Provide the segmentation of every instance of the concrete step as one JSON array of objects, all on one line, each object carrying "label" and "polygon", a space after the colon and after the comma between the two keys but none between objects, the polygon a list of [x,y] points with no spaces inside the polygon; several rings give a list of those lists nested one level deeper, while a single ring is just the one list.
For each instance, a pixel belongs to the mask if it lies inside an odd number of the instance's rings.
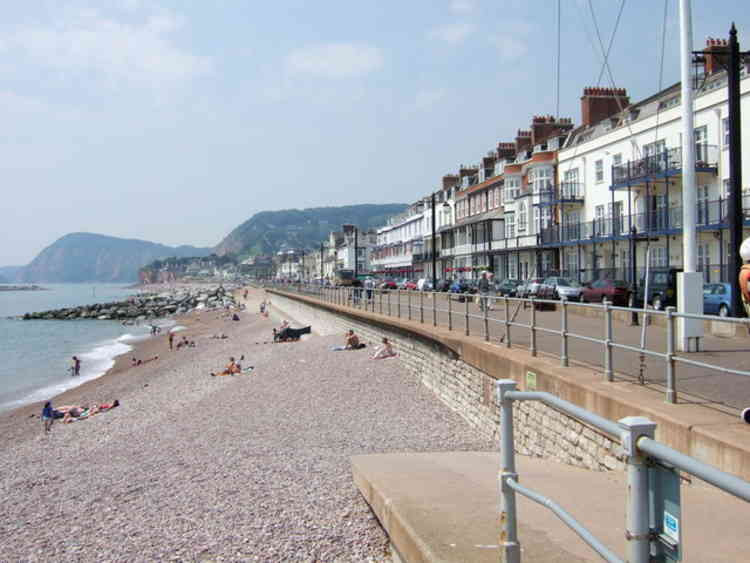
[{"label": "concrete step", "polygon": [[[397,554],[404,562],[499,562],[499,501],[498,484],[499,454],[483,452],[451,452],[415,454],[384,454],[356,456],[351,459],[354,481],[386,531]],[[541,459],[516,456],[520,482],[558,502],[611,549],[622,557],[624,552],[626,478],[623,472],[592,472]],[[747,532],[750,504],[702,484],[682,486],[683,561],[706,562],[733,562],[750,560],[750,536]],[[598,556],[548,510],[517,495],[522,562],[560,562],[601,561]]]}]

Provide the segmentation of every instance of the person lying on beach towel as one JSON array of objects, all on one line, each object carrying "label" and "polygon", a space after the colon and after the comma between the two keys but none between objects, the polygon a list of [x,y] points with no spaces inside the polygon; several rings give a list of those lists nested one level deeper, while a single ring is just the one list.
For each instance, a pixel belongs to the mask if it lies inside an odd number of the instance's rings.
[{"label": "person lying on beach towel", "polygon": [[159,359],[158,355],[151,358],[148,358],[144,360],[140,360],[134,357],[131,360],[131,367],[136,367]]},{"label": "person lying on beach towel", "polygon": [[210,376],[218,376],[233,375],[241,373],[241,367],[235,361],[234,357],[230,357],[230,360],[226,367],[222,372],[216,373],[211,373]]},{"label": "person lying on beach towel", "polygon": [[385,336],[382,340],[382,344],[375,351],[371,359],[375,360],[380,359],[384,359],[392,357],[396,357],[397,355],[391,344]]}]

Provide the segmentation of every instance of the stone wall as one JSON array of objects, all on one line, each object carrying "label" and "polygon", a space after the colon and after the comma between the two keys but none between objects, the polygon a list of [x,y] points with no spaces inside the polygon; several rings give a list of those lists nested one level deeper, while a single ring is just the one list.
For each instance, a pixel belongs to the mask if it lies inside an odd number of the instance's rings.
[{"label": "stone wall", "polygon": [[[465,362],[456,351],[416,331],[406,330],[385,320],[366,319],[354,312],[350,314],[343,310],[335,310],[275,293],[270,296],[272,306],[279,314],[288,316],[303,325],[311,325],[314,332],[322,335],[341,334],[351,328],[370,346],[376,346],[383,336],[392,341],[403,363],[414,377],[433,392],[445,404],[486,436],[498,439],[499,413],[495,396],[495,380],[504,377],[511,377],[511,373],[490,375]],[[514,403],[515,437],[517,451],[521,454],[553,459],[573,465],[594,470],[610,470],[623,468],[618,445],[605,435],[539,402]]]}]

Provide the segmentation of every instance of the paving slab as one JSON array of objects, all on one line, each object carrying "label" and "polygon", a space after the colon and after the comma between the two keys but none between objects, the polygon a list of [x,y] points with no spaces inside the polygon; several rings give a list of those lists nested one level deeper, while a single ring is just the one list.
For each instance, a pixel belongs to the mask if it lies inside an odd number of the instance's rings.
[{"label": "paving slab", "polygon": [[[499,534],[498,454],[483,452],[442,452],[418,454],[382,454],[354,456],[351,461],[354,481],[383,526],[402,560],[406,562],[496,562],[500,561]],[[624,556],[626,474],[619,472],[593,472],[537,458],[516,456],[520,482],[559,503],[619,556]],[[683,561],[704,562],[730,562],[747,561],[750,550],[748,527],[750,504],[705,485],[683,485],[682,490],[682,524],[684,547]],[[518,495],[519,538],[524,562],[573,562],[601,560],[580,538],[546,509]]]}]

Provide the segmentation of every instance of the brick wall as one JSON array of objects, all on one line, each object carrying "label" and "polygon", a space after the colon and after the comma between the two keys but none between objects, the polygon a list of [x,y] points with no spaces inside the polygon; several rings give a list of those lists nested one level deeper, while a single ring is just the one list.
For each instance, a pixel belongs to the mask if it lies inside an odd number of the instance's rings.
[{"label": "brick wall", "polygon": [[[369,322],[353,314],[347,315],[274,293],[271,297],[271,306],[279,313],[294,319],[300,324],[312,326],[314,332],[322,335],[341,334],[351,328],[370,346],[376,346],[382,337],[390,338],[399,354],[399,359],[413,376],[433,392],[445,404],[486,436],[498,439],[499,413],[495,399],[495,378],[463,361],[456,353],[439,342],[382,322]],[[520,454],[553,459],[576,466],[601,471],[623,469],[618,445],[605,435],[539,402],[518,402],[514,404],[515,440],[517,450]]]}]

